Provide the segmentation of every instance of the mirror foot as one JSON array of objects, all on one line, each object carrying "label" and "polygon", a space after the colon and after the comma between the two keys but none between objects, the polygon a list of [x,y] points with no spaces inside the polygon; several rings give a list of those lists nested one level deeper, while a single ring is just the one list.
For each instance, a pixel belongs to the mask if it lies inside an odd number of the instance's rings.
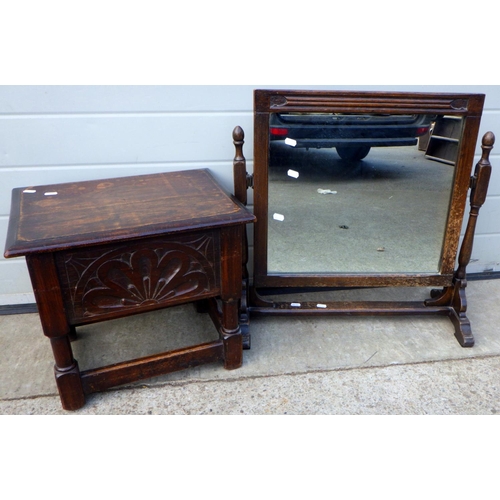
[{"label": "mirror foot", "polygon": [[464,313],[459,315],[455,310],[452,310],[450,314],[450,318],[455,328],[455,336],[462,347],[467,348],[473,347],[475,342],[471,329],[470,322]]},{"label": "mirror foot", "polygon": [[467,305],[465,289],[467,285],[466,279],[456,279],[455,282],[452,306],[450,313],[450,318],[455,327],[455,335],[457,339],[462,347],[472,347],[474,344],[474,338],[472,334],[470,323],[466,315]]},{"label": "mirror foot", "polygon": [[466,315],[467,305],[465,289],[467,285],[466,279],[461,279],[455,278],[453,285],[442,290],[431,290],[431,298],[425,301],[426,307],[446,307],[450,310],[448,314],[455,328],[455,336],[462,347],[472,347],[474,344],[474,338],[472,334],[470,323]]}]

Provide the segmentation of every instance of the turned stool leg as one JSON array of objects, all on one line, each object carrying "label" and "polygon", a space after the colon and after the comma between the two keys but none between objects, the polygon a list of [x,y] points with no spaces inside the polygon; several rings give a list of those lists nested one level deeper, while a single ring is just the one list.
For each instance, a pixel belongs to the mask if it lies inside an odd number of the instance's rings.
[{"label": "turned stool leg", "polygon": [[239,323],[239,303],[241,296],[242,268],[242,250],[241,243],[243,240],[243,230],[245,229],[240,226],[225,228],[221,231],[221,264],[222,286],[221,296],[222,304],[221,335],[224,345],[224,367],[227,369],[234,369],[238,368],[242,365],[243,351],[243,341],[242,334]]},{"label": "turned stool leg", "polygon": [[85,402],[85,398],[82,385],[77,361],[73,357],[69,334],[61,337],[54,337],[50,339],[55,361],[54,372],[57,385],[62,405],[65,410],[75,410],[81,408]]},{"label": "turned stool leg", "polygon": [[27,255],[27,263],[38,308],[41,323],[44,333],[50,340],[55,360],[55,377],[63,408],[67,410],[76,410],[84,405],[85,399],[77,362],[73,357],[70,341],[75,330],[69,324],[65,314],[65,310],[54,258],[52,254]]},{"label": "turned stool leg", "polygon": [[237,299],[232,301],[222,301],[222,338],[224,345],[224,367],[227,369],[236,369],[242,366],[243,339],[239,325],[239,307]]}]

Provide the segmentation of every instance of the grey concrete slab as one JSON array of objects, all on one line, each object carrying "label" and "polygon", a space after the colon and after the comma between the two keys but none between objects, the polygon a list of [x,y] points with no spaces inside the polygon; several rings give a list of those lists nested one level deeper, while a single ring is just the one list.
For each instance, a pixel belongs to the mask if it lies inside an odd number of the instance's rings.
[{"label": "grey concrete slab", "polygon": [[[208,365],[152,379],[90,397],[87,406],[77,413],[219,413],[327,413],[491,413],[500,409],[493,404],[498,395],[500,347],[500,280],[470,282],[468,288],[468,313],[476,340],[475,348],[463,349],[455,340],[451,323],[446,317],[357,317],[293,318],[266,317],[252,319],[252,350],[244,352],[244,366],[238,370],[227,371],[219,364]],[[80,329],[80,340],[72,345],[81,370],[209,340],[217,335],[208,316],[196,313],[191,304],[143,315],[87,326]],[[43,337],[37,314],[0,316],[0,413],[69,413],[61,410],[52,372],[53,360],[48,340]],[[339,401],[324,388],[337,386]],[[441,397],[451,398],[447,405],[438,405]],[[366,403],[371,398],[379,398],[379,403]],[[265,403],[264,396],[275,394]],[[261,392],[262,401],[254,398]],[[285,402],[278,405],[280,396]]]},{"label": "grey concrete slab", "polygon": [[328,371],[207,381],[173,381],[156,386],[144,386],[91,395],[83,408],[75,412],[63,411],[58,396],[16,399],[0,401],[0,413],[5,414],[58,415],[62,414],[91,415],[148,414],[171,415],[398,415],[492,415],[500,413],[500,357],[492,357],[348,370]]}]

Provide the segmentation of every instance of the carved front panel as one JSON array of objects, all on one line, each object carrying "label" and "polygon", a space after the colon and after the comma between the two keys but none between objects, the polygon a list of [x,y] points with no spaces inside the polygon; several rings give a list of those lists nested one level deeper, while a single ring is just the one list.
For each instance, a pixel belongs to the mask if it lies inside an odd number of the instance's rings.
[{"label": "carved front panel", "polygon": [[218,261],[219,247],[219,234],[215,230],[203,233],[159,239],[144,240],[127,244],[109,245],[72,252],[63,252],[58,255],[57,262],[65,297],[68,316],[72,323],[83,323],[106,318],[102,316],[121,316],[141,310],[154,309],[165,305],[179,303],[207,296],[217,295],[220,289],[220,273]]}]

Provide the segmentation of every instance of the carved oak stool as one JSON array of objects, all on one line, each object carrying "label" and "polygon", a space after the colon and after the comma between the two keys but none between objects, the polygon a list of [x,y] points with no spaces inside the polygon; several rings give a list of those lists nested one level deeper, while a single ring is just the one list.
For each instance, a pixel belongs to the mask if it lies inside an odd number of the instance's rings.
[{"label": "carved oak stool", "polygon": [[[245,225],[254,221],[254,217],[237,201],[223,191],[206,169],[14,189],[5,257],[25,256],[29,271],[44,333],[50,340],[55,360],[55,376],[63,408],[67,410],[76,410],[84,405],[85,395],[127,383],[207,363],[223,361],[225,369],[236,369],[242,365],[242,337],[238,319],[242,285],[242,260]],[[219,340],[177,350],[80,372],[69,341],[74,340],[77,326],[154,310],[188,302],[209,303],[208,311],[219,332]]]}]

